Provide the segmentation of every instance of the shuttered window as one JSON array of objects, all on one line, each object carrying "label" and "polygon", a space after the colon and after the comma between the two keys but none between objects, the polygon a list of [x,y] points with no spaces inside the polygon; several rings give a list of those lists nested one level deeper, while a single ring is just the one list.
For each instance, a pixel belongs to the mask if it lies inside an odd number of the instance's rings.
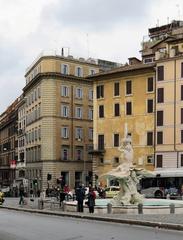
[{"label": "shuttered window", "polygon": [[162,131],[158,131],[157,134],[157,144],[163,144],[163,132]]},{"label": "shuttered window", "polygon": [[147,132],[147,144],[148,146],[152,146],[153,144],[153,132]]},{"label": "shuttered window", "polygon": [[158,66],[157,69],[157,80],[160,81],[164,80],[164,66]]},{"label": "shuttered window", "polygon": [[157,155],[157,160],[156,167],[158,168],[162,168],[163,166],[163,156],[161,155]]},{"label": "shuttered window", "polygon": [[118,147],[119,145],[119,134],[114,134],[114,147]]},{"label": "shuttered window", "polygon": [[153,92],[154,88],[154,82],[153,84],[154,80],[153,82],[153,77],[149,77],[147,80],[147,91],[149,92]]},{"label": "shuttered window", "polygon": [[132,103],[130,102],[126,102],[126,115],[132,115]]},{"label": "shuttered window", "polygon": [[114,105],[114,115],[116,116],[120,116],[120,105],[121,104],[117,103],[115,104]]},{"label": "shuttered window", "polygon": [[163,111],[157,111],[157,126],[163,126]]},{"label": "shuttered window", "polygon": [[157,91],[157,102],[159,103],[163,103],[164,101],[164,88],[158,88]]},{"label": "shuttered window", "polygon": [[114,85],[114,96],[119,96],[120,95],[119,86],[120,86],[119,82],[115,82]]}]

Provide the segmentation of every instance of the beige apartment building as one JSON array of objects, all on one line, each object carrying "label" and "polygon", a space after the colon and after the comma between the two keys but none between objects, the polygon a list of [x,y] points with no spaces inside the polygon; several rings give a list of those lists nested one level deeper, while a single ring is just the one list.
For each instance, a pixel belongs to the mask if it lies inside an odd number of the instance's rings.
[{"label": "beige apartment building", "polygon": [[142,45],[143,46],[142,53],[142,58],[144,63],[155,62],[156,64],[156,94],[155,101],[156,111],[154,131],[155,133],[155,168],[157,172],[161,173],[162,176],[182,176],[183,174],[183,108],[183,21],[173,21],[172,23],[162,26],[149,29],[149,41],[145,41]]},{"label": "beige apartment building", "polygon": [[99,68],[94,60],[75,59],[71,56],[66,57],[62,56],[46,55],[38,58],[26,71],[26,85],[23,90],[26,101],[26,162],[27,176],[30,188],[39,189],[45,189],[49,186],[54,185],[67,184],[72,188],[82,182],[86,184],[91,181],[92,173],[92,160],[87,151],[93,147],[93,93],[92,80],[85,77],[99,72]]},{"label": "beige apartment building", "polygon": [[[124,136],[124,129],[125,123],[127,123],[128,129],[128,133],[132,138],[132,142],[134,150],[134,164],[138,167],[143,167],[150,170],[154,170],[154,109],[155,87],[155,64],[142,64],[141,61],[135,58],[129,58],[129,64],[105,73],[100,73],[90,77],[89,79],[93,79],[94,83],[94,150],[93,154],[94,156],[93,169],[95,178],[93,182],[94,185],[98,177],[101,184],[100,176],[115,167],[119,165],[121,160],[120,157],[121,152],[118,150],[121,140]],[[102,185],[106,184],[104,181]]]}]

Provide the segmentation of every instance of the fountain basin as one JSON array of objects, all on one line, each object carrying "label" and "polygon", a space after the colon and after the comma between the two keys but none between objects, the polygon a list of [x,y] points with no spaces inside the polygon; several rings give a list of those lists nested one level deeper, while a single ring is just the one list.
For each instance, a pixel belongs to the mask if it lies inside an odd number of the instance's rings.
[{"label": "fountain basin", "polygon": [[[183,214],[183,200],[179,200],[159,199],[144,199],[143,206],[143,214],[170,214],[170,204],[174,204],[175,206],[175,213],[178,214]],[[112,214],[138,214],[138,206],[136,205],[127,205],[123,206],[112,206]],[[95,213],[100,214],[107,214],[107,204],[111,202],[111,199],[96,199],[95,212]],[[71,202],[65,202],[65,211],[72,212],[76,212],[77,210],[77,204],[76,200]],[[84,207],[84,212],[88,214],[88,208],[85,204]]]}]

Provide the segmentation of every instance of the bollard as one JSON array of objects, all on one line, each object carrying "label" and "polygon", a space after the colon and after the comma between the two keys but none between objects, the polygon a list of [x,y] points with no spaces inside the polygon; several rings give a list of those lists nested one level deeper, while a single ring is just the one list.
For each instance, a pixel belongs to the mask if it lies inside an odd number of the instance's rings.
[{"label": "bollard", "polygon": [[140,203],[138,205],[138,214],[143,214],[143,205],[144,204]]},{"label": "bollard", "polygon": [[109,203],[107,205],[107,213],[110,214],[112,213],[112,205],[113,204]]},{"label": "bollard", "polygon": [[66,211],[66,204],[67,203],[63,202],[63,211]]},{"label": "bollard", "polygon": [[42,210],[44,207],[44,205],[43,200],[39,199],[38,200],[38,209]]},{"label": "bollard", "polygon": [[175,204],[172,203],[169,205],[170,209],[170,214],[174,214],[175,212]]}]

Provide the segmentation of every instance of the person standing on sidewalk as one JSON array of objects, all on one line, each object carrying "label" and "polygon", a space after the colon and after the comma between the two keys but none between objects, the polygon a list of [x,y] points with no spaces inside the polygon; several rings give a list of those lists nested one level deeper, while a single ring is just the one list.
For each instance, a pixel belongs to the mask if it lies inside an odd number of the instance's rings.
[{"label": "person standing on sidewalk", "polygon": [[82,188],[81,184],[77,190],[76,188],[76,193],[77,207],[77,211],[79,212],[83,212],[83,203],[85,196],[85,192],[84,188]]},{"label": "person standing on sidewalk", "polygon": [[94,209],[95,203],[96,195],[93,188],[89,188],[88,199],[88,200],[87,204],[89,208],[89,213],[94,213]]},{"label": "person standing on sidewalk", "polygon": [[24,187],[22,186],[20,186],[19,193],[19,197],[20,197],[19,201],[19,205],[23,205],[24,201]]}]

